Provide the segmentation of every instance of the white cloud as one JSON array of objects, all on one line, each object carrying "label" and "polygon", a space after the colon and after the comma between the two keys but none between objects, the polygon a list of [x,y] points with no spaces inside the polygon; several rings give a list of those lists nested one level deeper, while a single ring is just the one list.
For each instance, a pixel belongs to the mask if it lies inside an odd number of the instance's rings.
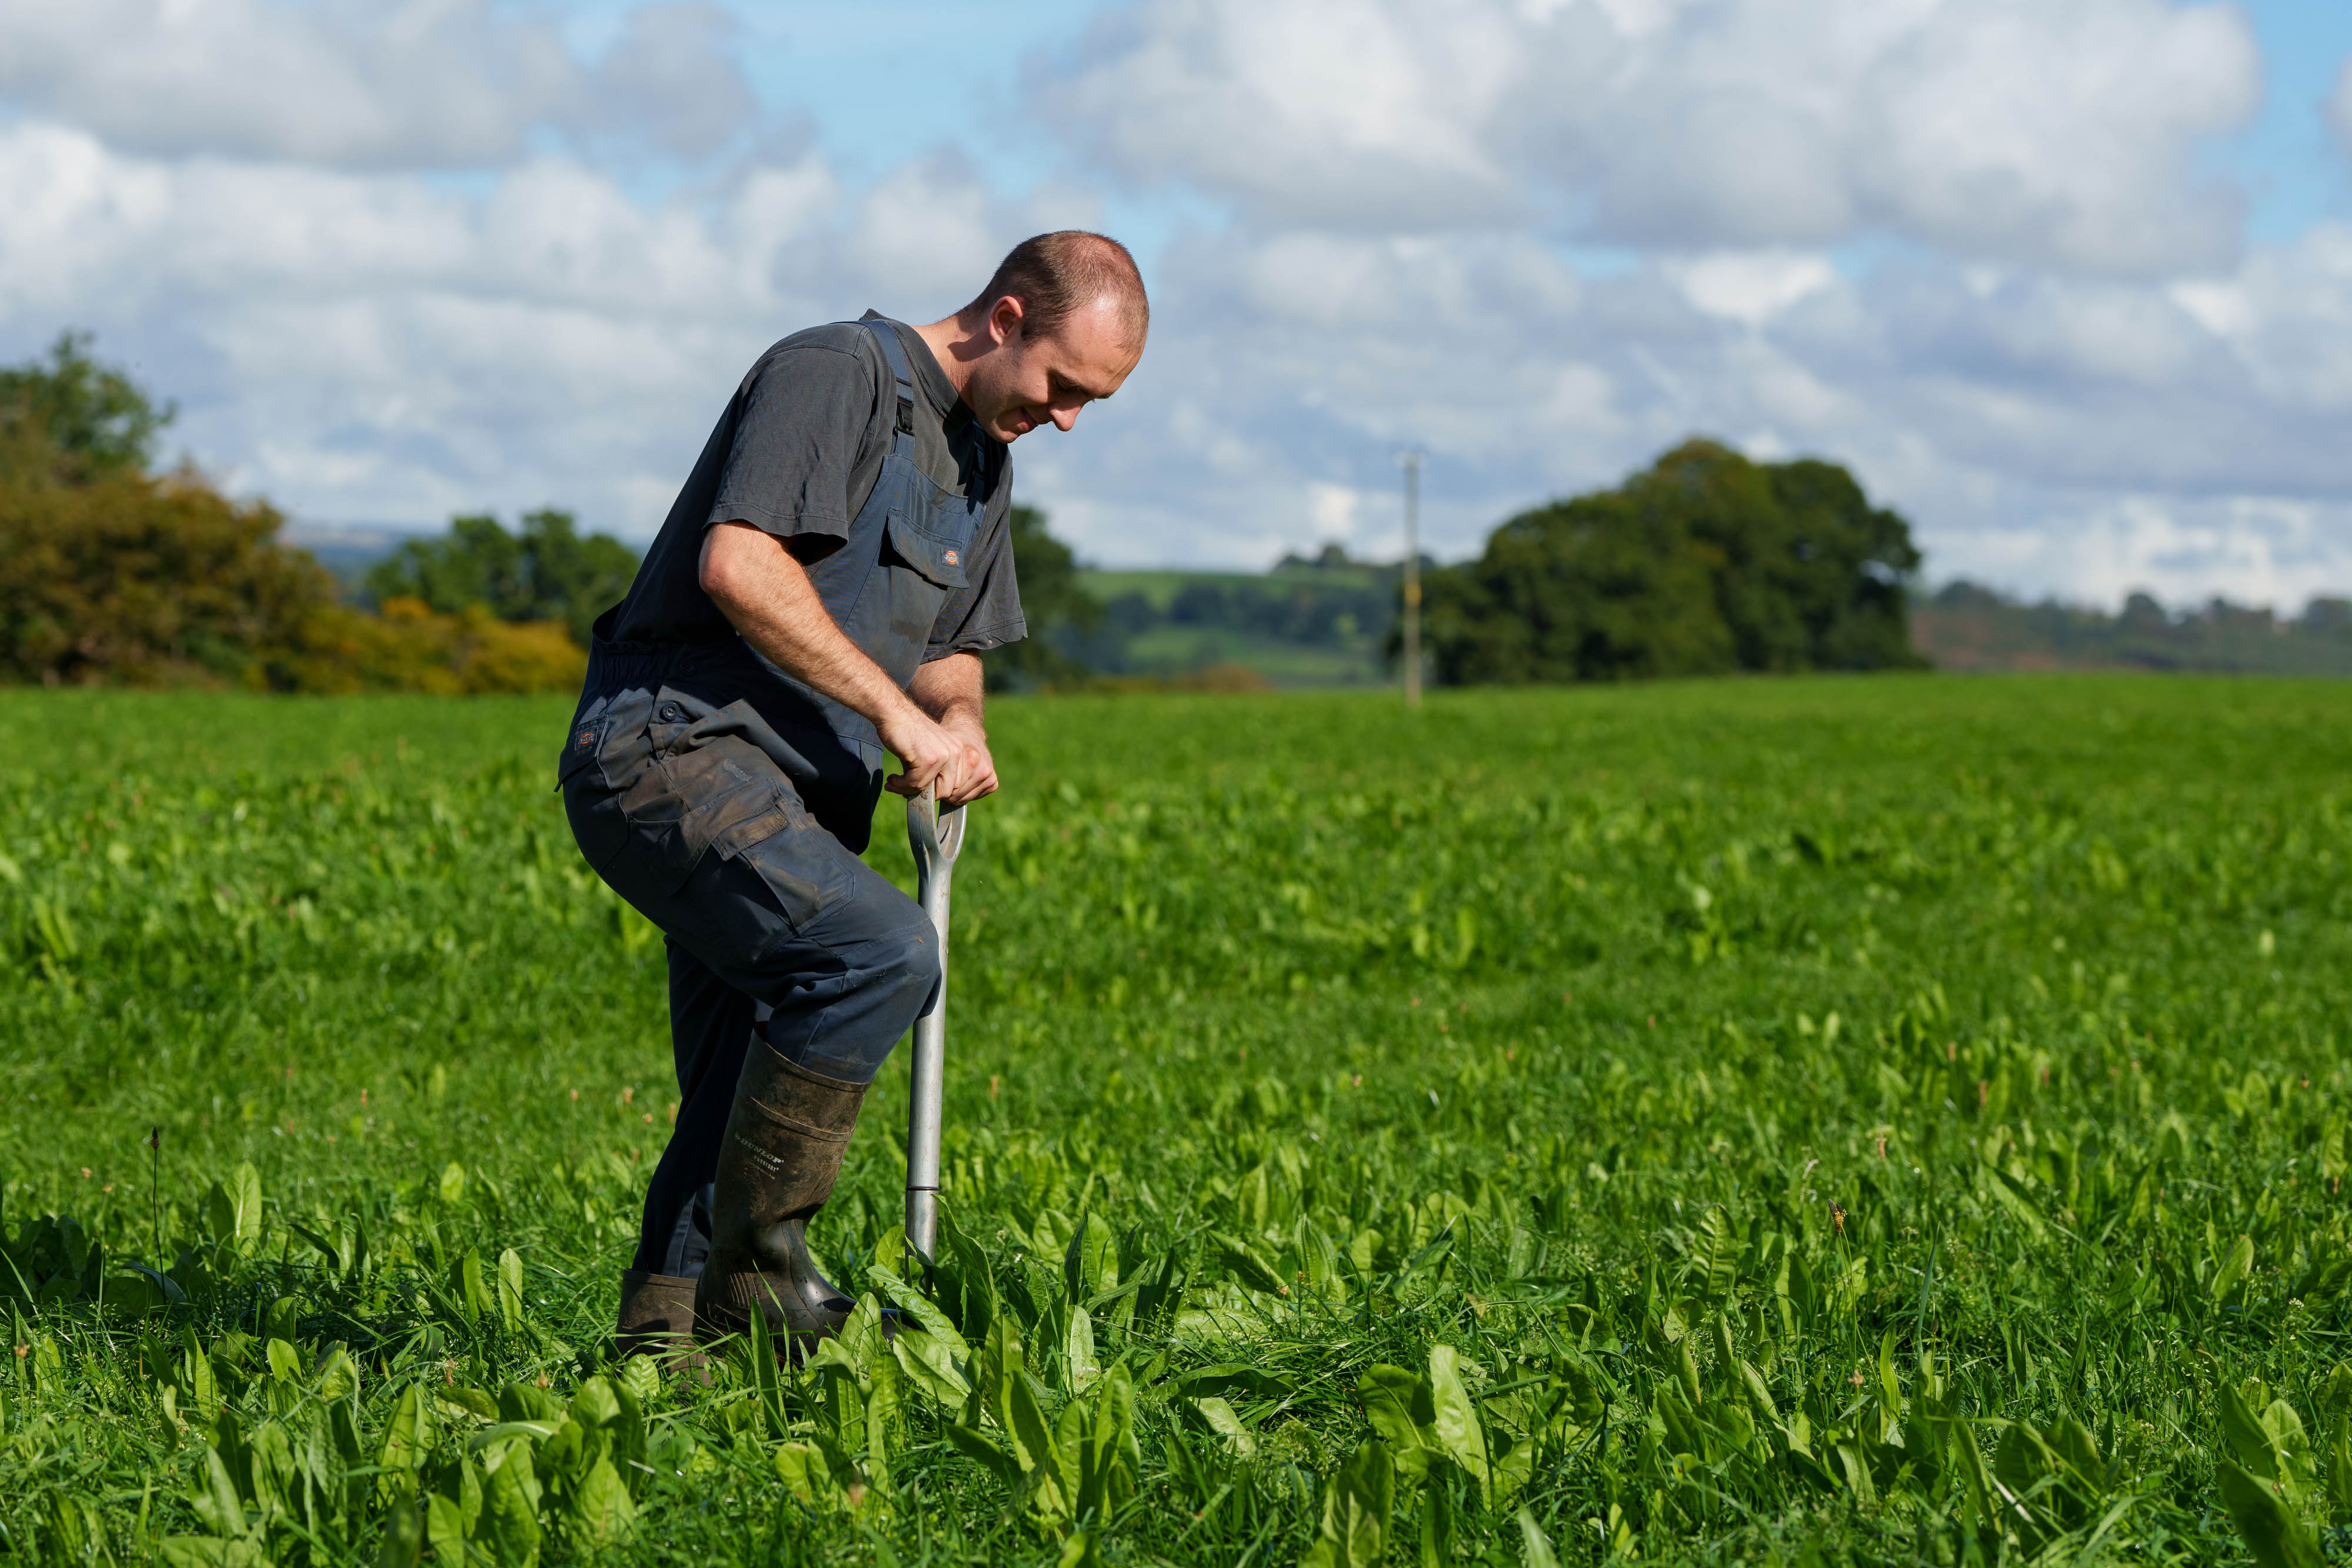
[{"label": "white cloud", "polygon": [[2170,606],[2200,605],[2215,596],[2294,613],[2319,593],[2352,585],[2352,507],[2253,496],[2201,500],[2171,496],[2053,497],[2029,526],[1992,527],[1958,537],[1946,550],[1945,572],[2031,594],[2062,583],[2068,597],[2114,606],[2133,591],[2148,591]]},{"label": "white cloud", "polygon": [[[129,355],[145,381],[185,406],[173,434],[233,484],[310,517],[433,523],[458,509],[572,504],[597,526],[649,535],[737,379],[761,348],[784,333],[876,304],[912,314],[921,303],[952,305],[1023,225],[968,179],[932,166],[856,197],[816,156],[749,169],[698,204],[640,204],[607,176],[569,159],[541,158],[517,167],[478,197],[437,190],[414,177],[212,160],[166,162],[110,152],[86,132],[35,123],[0,130],[0,337],[13,355],[31,351],[68,323],[97,328],[102,354]],[[887,269],[877,256],[923,255],[908,220],[910,204],[959,215],[948,256]]]},{"label": "white cloud", "polygon": [[576,59],[550,23],[486,0],[325,0],[298,6],[273,0],[78,0],[0,6],[0,96],[32,114],[81,127],[117,149],[159,156],[218,155],[360,168],[474,167],[507,163],[525,154],[535,128],[563,126],[605,142],[645,143],[678,154],[699,155],[725,141],[753,112],[749,89],[724,48],[729,30],[721,12],[693,4],[645,6],[625,16],[619,38],[597,65]]},{"label": "white cloud", "polygon": [[1111,15],[1096,24],[1076,76],[1040,84],[1059,112],[1083,121],[1105,159],[1142,180],[1182,180],[1311,222],[1404,224],[1495,220],[1518,206],[1511,178],[1482,135],[1481,107],[1494,105],[1517,71],[1518,32],[1505,11],[1484,4],[1452,5],[1436,26],[1427,8],[1388,0],[1331,5],[1290,0],[1169,0]]},{"label": "white cloud", "polygon": [[1356,538],[1363,497],[1350,486],[1318,481],[1307,486],[1307,510],[1314,535],[1318,540],[1346,543]]},{"label": "white cloud", "polygon": [[[1690,433],[1716,434],[1762,457],[1815,454],[1850,464],[1876,497],[1910,516],[1938,577],[1969,571],[2002,583],[2106,597],[2143,585],[2175,599],[2219,590],[2297,604],[2318,587],[2352,585],[2352,448],[2338,438],[2351,392],[2322,379],[2352,361],[2352,231],[2322,230],[2195,289],[1909,259],[1849,276],[1784,255],[1655,261],[1618,277],[1580,278],[1539,246],[1513,242],[1227,233],[1179,245],[1164,258],[1150,376],[1187,392],[1181,421],[1098,419],[1055,443],[1050,475],[1022,453],[1026,484],[1100,560],[1252,563],[1330,538],[1330,496],[1360,497],[1349,536],[1367,544],[1394,540],[1394,450],[1410,440],[1429,446],[1427,538],[1441,554],[1467,554],[1505,515],[1546,497],[1612,483]],[[1302,283],[1265,288],[1267,275],[1328,278],[1330,298],[1310,303]]]},{"label": "white cloud", "polygon": [[1513,223],[1546,206],[1591,236],[1694,248],[1815,245],[1875,228],[1983,257],[2120,273],[2227,265],[2236,245],[2237,200],[2193,173],[2197,140],[2242,124],[2259,103],[2258,58],[2246,20],[2234,9],[2150,0],[2086,0],[2057,8],[2006,0],[1723,0],[1705,5],[1459,0],[1438,10],[1400,0],[1178,0],[1121,13],[1097,29],[1073,77],[1048,89],[1108,166],[1135,180],[1184,182],[1270,224],[1399,230]]},{"label": "white cloud", "polygon": [[1722,253],[1668,263],[1665,271],[1679,283],[1694,305],[1709,314],[1756,325],[1778,316],[1801,300],[1833,285],[1836,270],[1825,256],[1783,252],[1757,253]]},{"label": "white cloud", "polygon": [[[1058,68],[1035,68],[1033,101],[1121,177],[1205,191],[1235,216],[1187,228],[1145,260],[1156,298],[1151,352],[1119,398],[1015,448],[1020,486],[1091,559],[1121,563],[1265,564],[1286,549],[1399,548],[1398,448],[1426,447],[1423,537],[1439,554],[1465,554],[1515,508],[1616,479],[1691,433],[1842,460],[1914,520],[1937,571],[2110,598],[2131,587],[2292,601],[2352,575],[2352,226],[2234,255],[2231,205],[2192,178],[2193,141],[2251,104],[2252,46],[2235,11],[2143,0],[1452,0],[1436,10],[1372,0],[1148,0],[1116,11]],[[724,18],[687,6],[636,10],[595,62],[494,1],[95,0],[0,14],[0,360],[26,354],[73,323],[188,411],[173,434],[233,481],[310,518],[436,523],[456,510],[572,505],[591,526],[649,535],[744,366],[775,336],[867,307],[922,319],[961,304],[1010,240],[1044,227],[1102,224],[1104,191],[1084,182],[992,193],[977,152],[943,150],[856,183],[807,147],[746,156]],[[704,159],[689,195],[654,202],[624,177],[646,154]],[[1572,259],[1552,242],[1570,232],[1619,243],[1609,266]],[[1857,249],[1834,243],[1875,229],[1899,242]]]}]

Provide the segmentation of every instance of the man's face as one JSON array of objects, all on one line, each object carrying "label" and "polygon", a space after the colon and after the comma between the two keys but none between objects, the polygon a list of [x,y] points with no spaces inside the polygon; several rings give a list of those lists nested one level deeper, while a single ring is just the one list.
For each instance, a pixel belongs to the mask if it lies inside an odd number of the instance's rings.
[{"label": "man's face", "polygon": [[982,330],[992,346],[975,360],[963,393],[982,428],[995,439],[1008,443],[1047,423],[1067,432],[1086,403],[1112,395],[1140,360],[1141,345],[1131,340],[1117,305],[1106,299],[1071,313],[1051,337],[1033,338],[1022,330],[1020,304],[1010,297],[997,300]]}]

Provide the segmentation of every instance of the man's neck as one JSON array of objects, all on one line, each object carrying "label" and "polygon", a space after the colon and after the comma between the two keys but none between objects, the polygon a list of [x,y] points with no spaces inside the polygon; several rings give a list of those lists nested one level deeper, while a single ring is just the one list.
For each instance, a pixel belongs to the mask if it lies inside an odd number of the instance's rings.
[{"label": "man's neck", "polygon": [[970,334],[955,317],[912,329],[930,350],[935,361],[954,389],[959,399],[964,399],[971,371],[972,361],[955,352],[955,345],[970,343]]}]

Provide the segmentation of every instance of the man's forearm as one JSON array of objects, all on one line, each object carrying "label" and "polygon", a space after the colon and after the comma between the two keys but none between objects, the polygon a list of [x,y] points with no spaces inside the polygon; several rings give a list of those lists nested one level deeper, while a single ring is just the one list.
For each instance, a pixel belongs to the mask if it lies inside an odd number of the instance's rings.
[{"label": "man's forearm", "polygon": [[702,586],[745,641],[761,654],[821,694],[841,702],[887,730],[908,709],[910,698],[838,627],[798,561],[772,537],[747,525],[719,524],[706,533],[701,567]]},{"label": "man's forearm", "polygon": [[972,653],[958,653],[925,663],[919,670],[908,692],[919,707],[942,726],[966,726],[977,733],[984,733],[984,683],[982,661]]}]

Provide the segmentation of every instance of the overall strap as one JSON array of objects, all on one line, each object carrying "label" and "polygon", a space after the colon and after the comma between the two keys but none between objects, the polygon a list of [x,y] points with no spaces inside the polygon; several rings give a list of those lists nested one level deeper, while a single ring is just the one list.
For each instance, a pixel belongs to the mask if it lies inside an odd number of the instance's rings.
[{"label": "overall strap", "polygon": [[911,456],[914,412],[914,392],[911,370],[895,326],[885,319],[868,319],[858,322],[872,332],[896,382],[897,409],[893,452],[898,455]]}]

